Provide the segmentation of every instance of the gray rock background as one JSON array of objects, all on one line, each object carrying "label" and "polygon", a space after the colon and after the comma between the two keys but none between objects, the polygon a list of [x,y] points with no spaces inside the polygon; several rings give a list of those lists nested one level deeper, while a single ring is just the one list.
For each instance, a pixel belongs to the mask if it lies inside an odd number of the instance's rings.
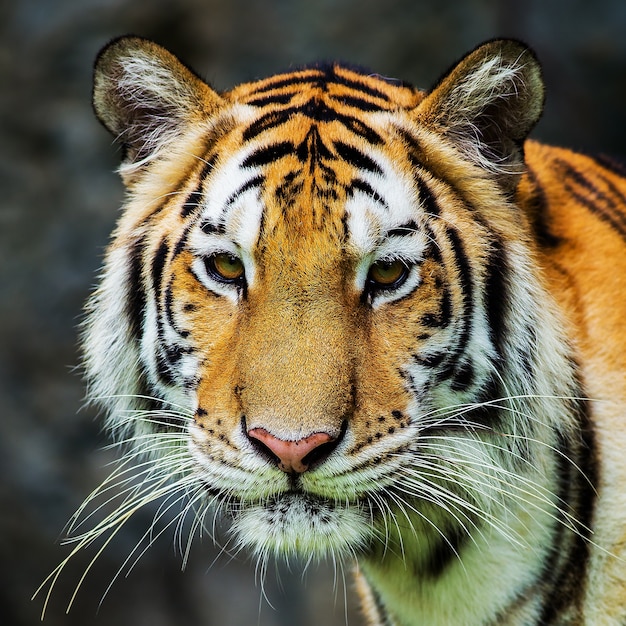
[{"label": "gray rock background", "polygon": [[[346,60],[427,87],[458,57],[482,40],[502,35],[523,38],[535,48],[543,62],[549,93],[545,115],[534,136],[592,152],[626,154],[626,4],[621,0],[467,0],[463,2],[443,0],[269,0],[1,0],[0,7],[0,625],[27,626],[38,624],[41,600],[29,601],[37,586],[69,550],[58,543],[64,525],[84,497],[105,477],[111,453],[100,451],[107,441],[93,412],[82,410],[82,382],[72,368],[77,364],[76,327],[122,197],[121,183],[113,172],[118,157],[109,137],[92,116],[90,104],[91,64],[99,48],[116,35],[132,32],[152,38],[173,50],[220,89],[318,58]],[[283,592],[270,571],[266,589],[276,609],[269,608],[255,582],[254,565],[242,558],[223,557],[211,566],[216,554],[209,541],[199,543],[184,574],[169,532],[148,552],[127,578],[117,582],[98,609],[102,593],[153,515],[152,509],[137,518],[94,566],[69,616],[63,609],[89,558],[78,556],[58,582],[44,625],[174,626],[255,625],[263,626],[362,623],[351,599],[345,618],[342,584],[334,591],[331,569],[312,567],[302,585],[300,570],[280,570]]]}]

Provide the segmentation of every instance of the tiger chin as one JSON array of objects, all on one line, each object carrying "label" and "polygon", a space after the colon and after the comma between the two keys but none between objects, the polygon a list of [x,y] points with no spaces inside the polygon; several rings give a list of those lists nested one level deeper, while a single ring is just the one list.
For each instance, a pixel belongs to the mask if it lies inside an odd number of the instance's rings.
[{"label": "tiger chin", "polygon": [[96,115],[125,149],[120,170],[128,195],[83,326],[85,363],[90,395],[107,409],[109,427],[127,450],[119,482],[134,472],[141,484],[117,514],[83,537],[83,543],[122,525],[136,507],[157,497],[188,498],[180,516],[192,515],[195,529],[221,515],[231,521],[233,545],[269,557],[356,561],[355,574],[366,622],[376,626],[626,624],[626,179],[617,164],[526,140],[542,112],[545,88],[535,55],[517,41],[486,42],[462,59],[428,92],[339,64],[313,65],[218,93],[167,51],[150,41],[128,36],[110,43],[97,58],[93,96]]}]

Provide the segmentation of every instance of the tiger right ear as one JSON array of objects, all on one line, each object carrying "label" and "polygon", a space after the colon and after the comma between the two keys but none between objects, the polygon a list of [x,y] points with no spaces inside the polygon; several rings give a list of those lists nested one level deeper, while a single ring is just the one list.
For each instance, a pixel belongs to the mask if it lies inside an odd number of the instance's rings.
[{"label": "tiger right ear", "polygon": [[451,140],[458,150],[470,160],[495,175],[505,188],[512,189],[523,169],[523,143],[542,113],[544,98],[544,86],[540,66],[533,52],[521,43],[513,40],[494,40],[479,47],[462,59],[435,87],[415,109],[416,120]]},{"label": "tiger right ear", "polygon": [[97,117],[125,148],[124,164],[128,165],[148,159],[191,123],[205,119],[213,115],[222,102],[218,94],[167,50],[150,41],[137,37],[123,37],[113,41],[101,51],[96,60],[94,72],[93,104]]}]

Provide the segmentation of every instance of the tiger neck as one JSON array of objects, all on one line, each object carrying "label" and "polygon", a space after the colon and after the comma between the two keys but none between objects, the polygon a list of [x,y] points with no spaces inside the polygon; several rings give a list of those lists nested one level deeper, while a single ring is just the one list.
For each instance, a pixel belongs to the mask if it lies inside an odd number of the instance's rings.
[{"label": "tiger neck", "polygon": [[[540,621],[545,596],[540,593],[538,582],[554,555],[551,550],[557,535],[565,533],[569,536],[561,539],[561,546],[571,545],[574,540],[570,531],[565,530],[558,520],[558,506],[542,507],[530,513],[527,501],[501,511],[502,530],[485,523],[472,529],[471,535],[451,532],[443,536],[432,532],[425,538],[408,528],[402,537],[402,546],[388,546],[383,552],[360,559],[357,576],[366,605],[377,618],[372,624],[394,626],[448,626],[455,624],[474,626],[498,623],[504,626],[526,626]],[[556,494],[559,488],[547,477],[556,475],[556,461],[552,471],[544,474],[542,488]]]}]

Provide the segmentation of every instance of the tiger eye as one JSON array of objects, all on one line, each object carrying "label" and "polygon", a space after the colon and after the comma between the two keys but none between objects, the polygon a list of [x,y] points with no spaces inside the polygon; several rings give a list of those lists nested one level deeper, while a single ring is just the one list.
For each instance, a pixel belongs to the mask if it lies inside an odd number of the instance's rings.
[{"label": "tiger eye", "polygon": [[396,260],[387,261],[383,260],[379,260],[372,264],[369,271],[368,278],[369,282],[374,285],[382,288],[396,286],[405,279],[408,273],[408,269],[402,261]]},{"label": "tiger eye", "polygon": [[209,262],[209,269],[217,278],[226,282],[238,282],[244,275],[244,266],[242,261],[237,257],[229,253],[218,253],[210,257]]}]

